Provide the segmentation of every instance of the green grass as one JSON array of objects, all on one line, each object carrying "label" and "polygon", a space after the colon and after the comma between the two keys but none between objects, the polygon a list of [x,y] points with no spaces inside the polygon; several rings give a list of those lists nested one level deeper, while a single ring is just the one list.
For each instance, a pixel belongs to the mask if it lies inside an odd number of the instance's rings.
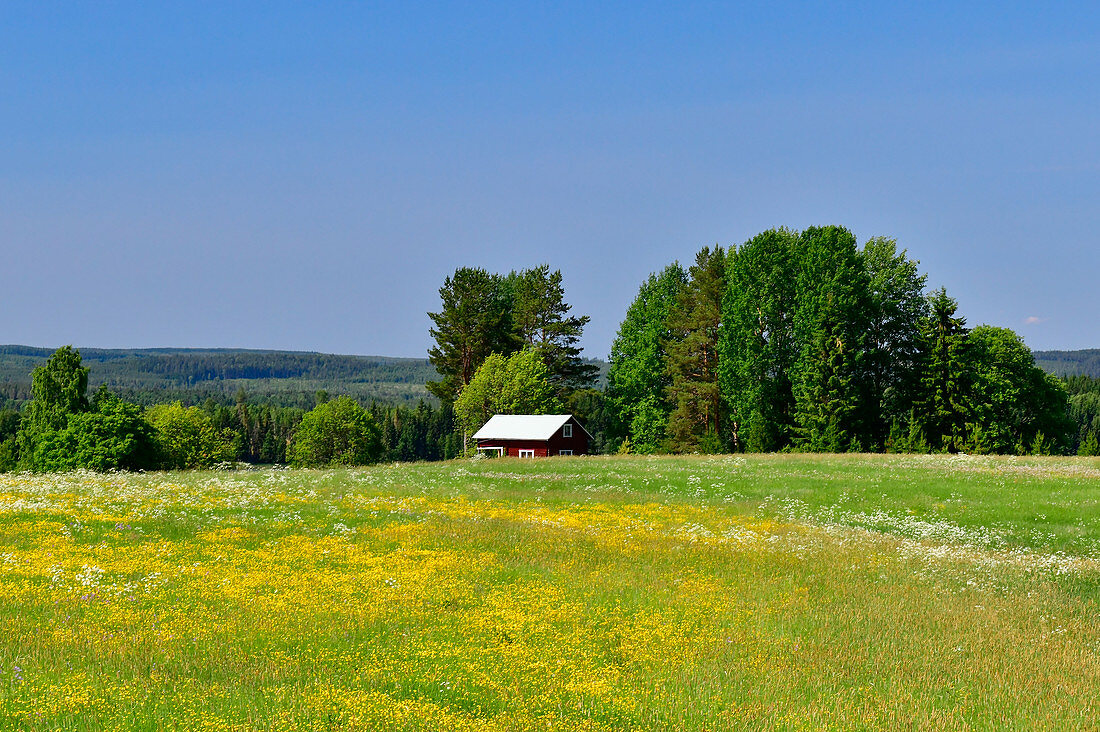
[{"label": "green grass", "polygon": [[1100,680],[1100,459],[787,455],[478,460],[349,470],[0,477],[0,709],[0,728],[21,730],[184,729],[1021,729],[1095,728]]}]

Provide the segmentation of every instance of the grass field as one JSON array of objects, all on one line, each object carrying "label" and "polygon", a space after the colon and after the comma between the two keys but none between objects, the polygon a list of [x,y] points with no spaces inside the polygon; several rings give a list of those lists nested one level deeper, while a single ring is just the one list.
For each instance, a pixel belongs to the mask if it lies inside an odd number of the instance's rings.
[{"label": "grass field", "polygon": [[1100,460],[1076,459],[798,455],[469,461],[349,470],[0,477],[0,726],[20,730],[188,729],[232,730],[861,729],[1089,729],[1100,725]]}]

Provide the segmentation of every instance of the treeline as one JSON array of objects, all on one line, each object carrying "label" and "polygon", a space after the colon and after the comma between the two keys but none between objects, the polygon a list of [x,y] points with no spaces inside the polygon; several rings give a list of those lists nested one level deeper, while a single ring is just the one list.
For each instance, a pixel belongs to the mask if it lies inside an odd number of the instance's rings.
[{"label": "treeline", "polygon": [[986,326],[970,329],[943,288],[925,296],[926,278],[891,238],[873,238],[860,248],[848,229],[832,226],[795,231],[780,229],[764,232],[739,246],[704,248],[687,271],[675,262],[646,280],[626,315],[612,349],[608,393],[614,416],[611,431],[623,450],[638,451],[962,451],[980,453],[1069,453],[1078,450],[1082,438],[1070,415],[1067,391],[1059,380],[1038,368],[1021,338],[1008,329]]},{"label": "treeline", "polygon": [[20,411],[0,408],[0,471],[25,470],[41,472],[82,468],[97,470],[204,468],[235,462],[302,465],[363,464],[385,460],[435,460],[455,457],[461,450],[461,438],[455,433],[453,412],[422,401],[414,407],[373,403],[367,409],[345,395],[331,401],[324,390],[313,395],[310,409],[252,402],[242,389],[230,405],[208,398],[202,406],[186,406],[179,401],[145,407],[122,398],[103,384],[88,398],[89,371],[77,350],[65,346],[32,372],[31,397]]},{"label": "treeline", "polygon": [[1058,376],[1067,377],[1084,375],[1094,378],[1100,378],[1100,349],[1085,349],[1072,351],[1035,351],[1036,364],[1045,370]]},{"label": "treeline", "polygon": [[[231,407],[239,390],[245,389],[254,400],[273,405],[303,409],[312,409],[314,393],[320,391],[351,396],[362,403],[376,401],[414,405],[420,400],[431,398],[424,385],[437,374],[426,359],[353,356],[299,352],[205,349],[141,349],[137,350],[83,349],[80,356],[91,368],[90,389],[106,384],[110,390],[126,400],[146,406],[178,400],[198,405],[209,398]],[[19,408],[31,398],[29,374],[53,352],[47,349],[18,346],[0,346],[0,408]]]}]

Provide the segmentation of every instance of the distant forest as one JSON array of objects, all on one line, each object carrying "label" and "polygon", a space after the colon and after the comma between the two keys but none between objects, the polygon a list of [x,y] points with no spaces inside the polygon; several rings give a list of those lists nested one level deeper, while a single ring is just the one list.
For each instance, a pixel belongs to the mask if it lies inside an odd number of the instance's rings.
[{"label": "distant forest", "polygon": [[[89,385],[93,390],[104,384],[122,399],[145,406],[179,400],[186,404],[201,404],[211,399],[222,406],[235,404],[242,390],[252,402],[278,407],[313,408],[317,392],[345,395],[367,405],[372,402],[412,406],[422,400],[435,402],[424,385],[438,375],[427,359],[337,355],[305,352],[221,349],[157,349],[123,350],[86,348],[80,351],[84,363],[89,369]],[[31,397],[31,372],[50,357],[54,349],[0,344],[0,409],[15,409]]]},{"label": "distant forest", "polygon": [[1036,365],[1048,372],[1060,377],[1079,376],[1087,376],[1093,378],[1100,378],[1100,349],[1086,349],[1082,350],[1056,351],[1034,351]]}]

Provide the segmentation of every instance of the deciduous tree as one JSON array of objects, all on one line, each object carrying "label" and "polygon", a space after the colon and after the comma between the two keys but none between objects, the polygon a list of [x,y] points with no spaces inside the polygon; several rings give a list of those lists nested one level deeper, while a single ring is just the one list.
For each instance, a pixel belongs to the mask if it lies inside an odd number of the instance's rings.
[{"label": "deciduous tree", "polygon": [[330,465],[363,465],[377,462],[383,452],[379,427],[369,413],[349,397],[342,396],[319,405],[304,416],[293,439],[290,452],[292,464],[303,467],[318,467]]},{"label": "deciduous tree", "polygon": [[791,371],[799,353],[793,327],[799,259],[797,234],[787,229],[774,229],[759,234],[740,247],[727,270],[727,290],[723,308],[722,330],[719,339],[719,383],[728,408],[732,446],[735,450],[774,451],[789,445],[794,435],[794,397]]},{"label": "deciduous tree", "polygon": [[865,410],[870,402],[864,368],[870,307],[868,278],[853,235],[841,226],[810,227],[799,235],[800,256],[796,294],[796,310],[793,323],[799,354],[792,370],[795,402],[796,445],[813,451],[843,452],[863,445],[867,437]]},{"label": "deciduous tree", "polygon": [[657,435],[663,437],[669,411],[665,393],[670,383],[666,360],[670,335],[669,318],[687,281],[686,273],[678,263],[673,263],[659,273],[653,274],[643,283],[635,300],[628,309],[611,349],[608,379],[608,394],[616,413],[620,436],[629,434],[634,450],[641,452],[658,450]]},{"label": "deciduous tree", "polygon": [[562,412],[563,406],[549,378],[549,372],[539,353],[531,349],[525,349],[508,356],[493,354],[485,360],[469,384],[460,392],[454,406],[459,422],[469,431],[475,431],[495,414],[553,414]]}]

